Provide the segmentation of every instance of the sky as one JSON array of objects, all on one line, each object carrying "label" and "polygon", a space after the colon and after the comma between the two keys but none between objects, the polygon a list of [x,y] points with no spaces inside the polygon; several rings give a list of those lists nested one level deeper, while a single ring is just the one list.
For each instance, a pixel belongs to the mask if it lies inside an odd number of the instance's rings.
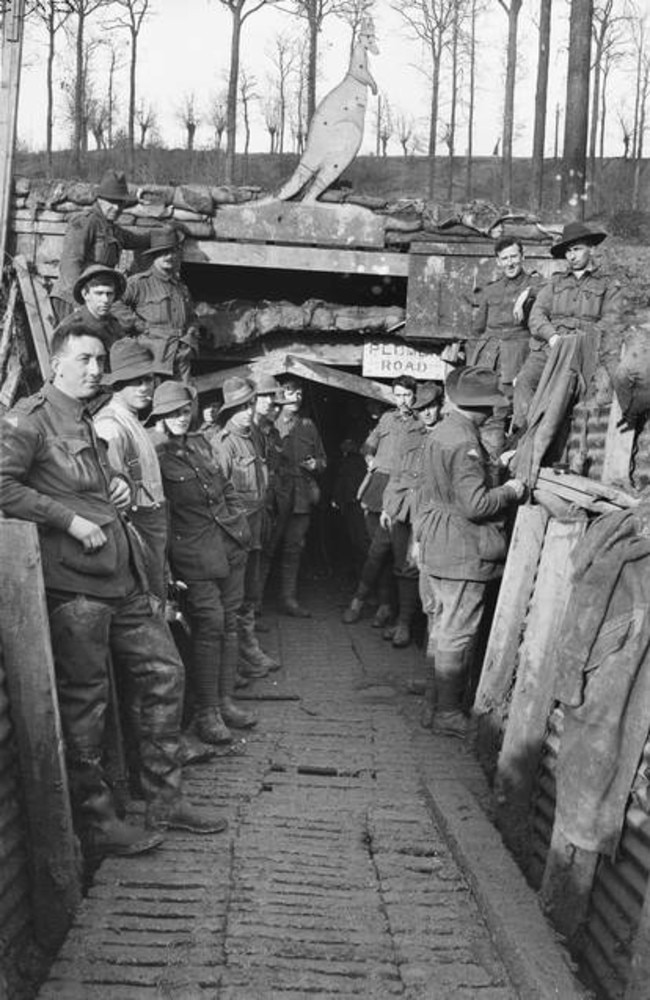
[{"label": "sky", "polygon": [[[170,148],[184,145],[184,132],[178,112],[186,96],[194,94],[203,119],[196,134],[196,147],[212,147],[214,134],[206,119],[212,96],[224,89],[229,64],[231,16],[220,0],[151,0],[152,13],[142,28],[138,69],[138,96],[156,109],[161,140]],[[368,58],[381,95],[390,102],[394,113],[413,117],[423,153],[426,149],[429,89],[425,72],[427,59],[418,42],[410,38],[403,22],[388,0],[375,0],[375,23],[379,54]],[[475,154],[491,154],[501,133],[507,18],[498,0],[485,0],[485,11],[479,20],[477,107],[474,140]],[[32,149],[45,148],[45,81],[46,33],[37,21],[27,24],[23,56],[18,126],[19,141]],[[525,0],[519,20],[519,48],[514,149],[515,155],[530,155],[537,52],[536,16],[539,0]],[[242,35],[242,66],[254,77],[259,94],[270,93],[274,39],[280,31],[300,32],[302,22],[276,8],[266,7],[246,20]],[[567,54],[568,0],[554,0],[554,12],[547,128],[547,156],[553,153],[556,105],[563,109]],[[350,28],[331,16],[325,21],[320,43],[317,100],[343,77],[348,64]],[[55,134],[55,147],[66,146],[66,129],[62,117],[63,92],[60,80],[72,78],[73,58],[70,40],[61,31],[57,36]],[[630,74],[620,70],[613,76],[606,150],[613,156],[622,153],[621,132],[617,119],[616,107],[630,103]],[[94,18],[89,32],[105,42],[108,38],[124,46],[124,68],[118,76],[118,96],[126,116],[127,86],[127,35]],[[267,151],[270,146],[260,106],[253,108],[254,123],[251,150]],[[376,98],[369,96],[363,152],[375,152]],[[94,56],[99,91],[106,86],[106,46],[98,46]],[[460,156],[466,149],[465,113],[461,107],[457,152]],[[444,88],[440,117],[443,125],[449,110],[449,84]],[[402,153],[396,135],[388,145],[388,153]]]}]

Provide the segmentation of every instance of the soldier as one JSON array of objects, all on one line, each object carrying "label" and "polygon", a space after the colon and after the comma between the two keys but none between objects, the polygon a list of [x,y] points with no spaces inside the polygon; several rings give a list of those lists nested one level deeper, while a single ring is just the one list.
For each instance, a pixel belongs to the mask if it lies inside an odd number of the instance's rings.
[{"label": "soldier", "polygon": [[298,603],[297,596],[297,585],[301,556],[310,523],[311,509],[318,502],[320,494],[316,475],[326,469],[326,456],[320,436],[314,423],[310,418],[300,415],[303,396],[302,386],[297,379],[286,379],[282,386],[282,409],[275,423],[282,443],[283,475],[284,481],[281,488],[286,498],[279,513],[275,536],[274,551],[280,549],[281,589],[282,607],[285,613],[294,617],[311,617],[311,613]]},{"label": "soldier", "polygon": [[73,813],[84,849],[89,853],[130,855],[159,845],[161,837],[145,834],[117,818],[114,798],[103,769],[105,721],[109,697],[108,656],[110,652],[117,670],[134,678],[140,693],[140,781],[146,800],[145,824],[150,830],[181,829],[203,834],[225,830],[227,822],[210,810],[194,808],[183,798],[179,743],[184,672],[164,617],[149,595],[137,541],[121,513],[132,503],[129,483],[110,469],[104,445],[98,440],[85,406],[98,391],[107,351],[102,339],[78,326],[55,332],[52,343],[52,378],[39,393],[19,402],[3,420],[0,438],[0,507],[6,515],[34,521],[38,526]]},{"label": "soldier", "polygon": [[431,668],[425,723],[431,723],[435,733],[463,738],[468,724],[463,712],[463,693],[485,604],[487,584],[500,576],[506,552],[506,538],[502,519],[505,510],[524,495],[524,485],[515,478],[501,486],[491,487],[488,458],[479,438],[479,429],[495,408],[504,405],[504,397],[498,389],[498,375],[485,367],[455,369],[446,380],[446,416],[428,435],[424,448],[419,487],[415,505],[414,530],[420,574],[420,591],[428,622],[427,658]]},{"label": "soldier", "polygon": [[142,254],[151,260],[149,269],[130,277],[120,303],[115,309],[115,314],[126,331],[135,335],[152,350],[157,361],[172,369],[174,374],[186,382],[190,381],[192,359],[196,354],[198,346],[198,324],[189,290],[178,275],[180,263],[180,240],[175,230],[167,228],[152,231],[151,247]]},{"label": "soldier", "polygon": [[65,328],[72,326],[79,326],[96,334],[103,339],[107,349],[124,336],[124,331],[112,312],[114,304],[123,294],[126,288],[126,280],[121,273],[102,264],[94,264],[87,267],[74,283],[73,296],[78,306],[63,319],[59,326]]},{"label": "soldier", "polygon": [[[348,608],[343,613],[342,620],[348,624],[356,622],[360,617],[364,602],[379,578],[381,587],[381,575],[388,561],[392,559],[392,545],[389,531],[381,522],[384,492],[391,476],[398,471],[403,453],[411,448],[413,439],[418,443],[422,432],[422,426],[417,416],[413,413],[417,384],[411,376],[399,376],[393,381],[392,390],[396,406],[381,416],[376,427],[372,430],[363,447],[369,474],[360,494],[360,502],[369,509],[368,521],[371,540],[369,551],[357,589]],[[410,621],[417,604],[417,581],[403,577],[398,579],[399,601],[398,624],[385,633],[397,649],[410,644]],[[372,624],[378,628],[388,624],[391,614],[389,598],[384,586],[380,595],[380,603]]]},{"label": "soldier", "polygon": [[514,399],[514,424],[524,427],[528,411],[546,363],[550,349],[560,336],[577,331],[585,331],[593,336],[591,364],[597,360],[599,345],[599,333],[606,324],[619,325],[624,308],[624,297],[619,283],[603,271],[593,258],[593,249],[607,237],[605,232],[590,229],[581,222],[571,222],[564,227],[561,239],[551,249],[551,255],[557,259],[566,259],[567,267],[564,271],[554,273],[551,278],[539,291],[531,312],[529,322],[531,335],[530,354],[516,380]]},{"label": "soldier", "polygon": [[[256,447],[266,464],[268,479],[264,505],[260,560],[259,599],[256,612],[259,616],[269,572],[278,538],[277,525],[287,511],[290,500],[290,482],[286,469],[287,464],[282,449],[282,440],[275,425],[275,421],[280,411],[283,394],[280,384],[272,375],[262,375],[256,381],[256,392],[251,430]],[[268,631],[268,627],[258,618],[256,625],[257,631]]]},{"label": "soldier", "polygon": [[223,383],[224,400],[219,413],[222,422],[225,417],[225,426],[206,433],[218,466],[226,478],[231,482],[235,492],[241,502],[250,527],[251,539],[247,557],[244,584],[244,598],[237,615],[239,638],[239,673],[249,678],[262,677],[280,668],[281,664],[265,653],[255,635],[255,609],[260,600],[260,560],[266,495],[268,484],[268,470],[261,452],[256,445],[251,429],[256,390],[252,382],[232,376]]},{"label": "soldier", "polygon": [[95,203],[89,208],[74,215],[66,229],[59,267],[59,275],[53,287],[51,298],[57,322],[61,322],[74,308],[73,291],[78,278],[91,264],[100,264],[111,269],[117,267],[122,249],[145,250],[149,245],[149,233],[138,232],[119,226],[116,221],[124,208],[136,203],[137,199],[129,193],[124,173],[113,170],[107,170],[97,188]]},{"label": "soldier", "polygon": [[487,367],[498,373],[500,390],[508,399],[509,405],[489,418],[481,429],[481,438],[490,453],[496,456],[504,450],[508,418],[511,414],[515,380],[529,353],[528,317],[538,290],[543,280],[539,274],[524,270],[524,255],[522,243],[514,237],[504,237],[496,242],[494,250],[499,277],[489,283],[479,292],[472,320],[472,340],[468,341],[466,347],[468,365]]}]

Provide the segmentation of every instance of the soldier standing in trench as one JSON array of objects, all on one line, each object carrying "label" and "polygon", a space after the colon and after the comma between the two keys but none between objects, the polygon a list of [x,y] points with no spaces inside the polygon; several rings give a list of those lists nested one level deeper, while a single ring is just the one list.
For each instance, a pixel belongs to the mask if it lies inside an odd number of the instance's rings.
[{"label": "soldier standing in trench", "polygon": [[149,233],[137,232],[118,225],[117,220],[124,209],[136,203],[137,199],[130,194],[124,173],[110,169],[106,172],[97,188],[95,202],[91,207],[74,215],[67,226],[59,266],[59,275],[53,286],[51,298],[56,319],[59,324],[74,308],[73,290],[79,277],[90,265],[98,264],[110,269],[117,267],[123,249],[144,250],[149,246],[150,238]]},{"label": "soldier standing in trench", "polygon": [[[226,821],[210,809],[191,806],[183,796],[179,742],[184,675],[182,665],[158,603],[149,594],[139,546],[122,514],[132,502],[130,484],[109,467],[105,446],[98,440],[86,407],[98,391],[106,357],[105,343],[94,333],[75,326],[53,334],[51,358],[52,378],[39,393],[20,401],[2,421],[0,440],[0,507],[6,515],[36,522],[38,528],[74,821],[85,851],[93,855],[133,855],[160,845],[158,830],[179,829],[197,833],[215,833],[226,829]],[[116,669],[135,679],[140,695],[140,780],[146,801],[146,833],[120,820],[102,762],[109,692],[107,662],[109,651]]]},{"label": "soldier standing in trench", "polygon": [[93,264],[86,268],[74,283],[73,297],[78,306],[64,318],[59,326],[66,329],[72,326],[79,326],[91,331],[102,338],[107,348],[124,337],[125,333],[112,311],[114,305],[120,298],[126,289],[126,280],[121,273],[102,264]]},{"label": "soldier standing in trench", "polygon": [[428,622],[427,658],[431,672],[422,722],[438,734],[464,738],[468,723],[463,712],[463,698],[485,605],[487,585],[501,575],[507,547],[503,519],[506,510],[524,497],[524,483],[514,478],[500,486],[492,487],[488,456],[480,440],[479,429],[505,399],[498,387],[498,375],[485,367],[456,368],[446,379],[446,416],[428,435],[423,454],[420,482],[415,506],[414,531],[420,574],[420,591]]}]

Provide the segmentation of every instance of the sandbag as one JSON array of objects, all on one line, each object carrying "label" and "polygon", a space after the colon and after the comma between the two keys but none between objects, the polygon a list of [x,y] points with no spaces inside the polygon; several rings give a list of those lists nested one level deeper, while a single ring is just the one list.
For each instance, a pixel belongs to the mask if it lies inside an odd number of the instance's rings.
[{"label": "sandbag", "polygon": [[614,390],[620,404],[623,415],[626,419],[633,419],[650,410],[650,322],[631,327],[625,333],[620,361],[613,375]]}]

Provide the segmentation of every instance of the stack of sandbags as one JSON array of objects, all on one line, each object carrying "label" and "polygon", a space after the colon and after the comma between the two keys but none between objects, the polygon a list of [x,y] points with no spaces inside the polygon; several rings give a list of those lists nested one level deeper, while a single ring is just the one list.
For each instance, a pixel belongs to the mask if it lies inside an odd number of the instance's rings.
[{"label": "stack of sandbags", "polygon": [[239,300],[218,305],[202,302],[197,305],[197,314],[208,341],[213,348],[245,343],[271,333],[292,332],[317,336],[327,333],[341,335],[351,333],[362,334],[385,334],[404,320],[405,310],[398,306],[357,306],[334,304],[315,299],[311,299],[301,304],[284,301],[246,302]]}]

